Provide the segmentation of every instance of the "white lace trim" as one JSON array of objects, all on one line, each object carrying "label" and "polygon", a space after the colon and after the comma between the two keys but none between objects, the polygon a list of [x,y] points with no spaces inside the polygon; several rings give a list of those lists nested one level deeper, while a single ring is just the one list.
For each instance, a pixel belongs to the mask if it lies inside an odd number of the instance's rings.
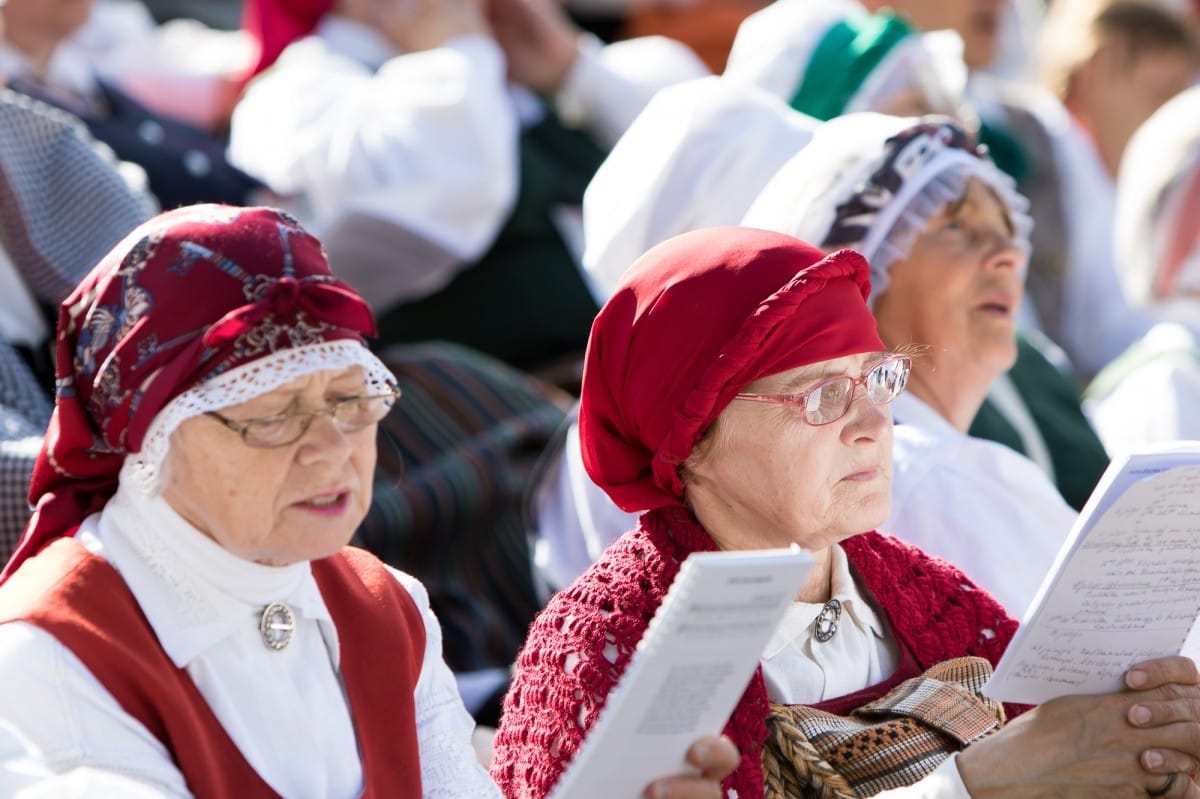
[{"label": "white lace trim", "polygon": [[139,489],[145,496],[158,496],[165,486],[163,475],[172,433],[187,419],[251,400],[296,379],[317,371],[362,366],[365,372],[369,391],[382,391],[384,387],[396,385],[396,378],[377,356],[359,342],[351,339],[341,339],[280,350],[228,371],[179,395],[160,411],[151,422],[140,451],[127,455],[120,474],[120,483]]}]

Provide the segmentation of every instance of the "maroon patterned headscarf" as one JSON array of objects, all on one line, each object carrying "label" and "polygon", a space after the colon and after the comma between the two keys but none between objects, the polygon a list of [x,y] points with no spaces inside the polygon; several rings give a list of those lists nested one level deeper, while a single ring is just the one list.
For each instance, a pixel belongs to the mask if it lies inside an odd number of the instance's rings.
[{"label": "maroon patterned headscarf", "polygon": [[858,253],[845,249],[829,255],[788,235],[755,229],[724,227],[684,233],[652,248],[630,267],[593,324],[586,355],[579,418],[583,462],[590,476],[622,509],[634,513],[684,502],[678,468],[734,395],[759,378],[830,359],[885,350],[866,300],[870,289],[868,264]]},{"label": "maroon patterned headscarf", "polygon": [[198,205],[163,213],[135,229],[100,262],[60,306],[56,347],[57,396],[54,410],[32,478],[30,496],[37,509],[0,582],[49,541],[68,534],[115,493],[126,455],[139,452],[154,418],[176,397],[221,375],[282,351],[346,339],[361,347],[362,335],[375,335],[374,321],[366,303],[347,285],[333,278],[319,242],[286,214],[272,209]]}]

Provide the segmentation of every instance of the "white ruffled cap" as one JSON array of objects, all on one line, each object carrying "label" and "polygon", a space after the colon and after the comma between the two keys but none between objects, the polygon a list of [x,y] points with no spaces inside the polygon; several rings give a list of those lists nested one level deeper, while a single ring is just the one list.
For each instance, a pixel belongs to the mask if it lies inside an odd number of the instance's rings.
[{"label": "white ruffled cap", "polygon": [[[822,124],[807,147],[779,170],[745,214],[741,224],[785,233],[821,247],[835,221],[837,208],[859,192],[884,159],[886,140],[923,120],[918,118],[904,118],[865,112],[843,116]],[[840,245],[859,251],[871,265],[872,300],[887,288],[890,265],[905,256],[930,219],[964,194],[969,178],[976,178],[995,191],[1007,208],[1016,233],[1014,242],[1028,254],[1032,220],[1027,213],[1028,201],[1016,191],[1013,181],[989,160],[956,148],[946,148],[906,174],[896,194],[877,212],[862,240]]]},{"label": "white ruffled cap", "polygon": [[171,435],[186,419],[249,401],[313,372],[362,366],[370,393],[382,393],[387,387],[396,385],[396,378],[377,356],[358,340],[340,339],[280,350],[227,371],[184,392],[167,404],[152,420],[140,451],[126,456],[120,475],[121,484],[134,486],[147,496],[157,496],[165,487],[164,468],[169,452]]},{"label": "white ruffled cap", "polygon": [[[1132,306],[1143,307],[1165,299],[1153,296],[1153,285],[1170,235],[1180,223],[1173,190],[1183,185],[1194,169],[1200,169],[1200,85],[1186,90],[1163,105],[1140,126],[1127,144],[1120,166],[1117,183],[1114,241],[1115,261],[1123,287]],[[1200,289],[1200,258],[1193,257],[1177,278],[1176,288]],[[1185,224],[1198,224],[1195,219]]]},{"label": "white ruffled cap", "polygon": [[807,144],[819,122],[794,111],[766,92],[711,76],[663,89],[653,98],[611,152],[587,187],[583,201],[583,219],[586,248],[582,260],[597,302],[603,304],[627,267],[649,248],[677,234],[700,228],[735,224],[777,169]]}]

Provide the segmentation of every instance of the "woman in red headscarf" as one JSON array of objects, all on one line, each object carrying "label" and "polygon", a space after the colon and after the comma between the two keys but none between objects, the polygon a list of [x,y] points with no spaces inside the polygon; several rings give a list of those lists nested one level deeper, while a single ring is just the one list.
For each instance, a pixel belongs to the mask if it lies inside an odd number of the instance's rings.
[{"label": "woman in red headscarf", "polygon": [[[472,724],[441,655],[441,634],[421,584],[346,543],[366,513],[372,495],[376,427],[399,396],[393,375],[363,344],[375,325],[365,301],[331,274],[318,241],[277,210],[212,206],[182,208],[145,222],[112,250],[61,305],[57,343],[57,400],[29,491],[37,511],[0,582],[0,793],[11,795],[28,782],[77,795],[152,795],[219,797],[484,797],[496,794],[471,745]],[[718,754],[708,764],[719,779],[733,763]]]},{"label": "woman in red headscarf", "polygon": [[[623,510],[644,512],[635,529],[617,541],[572,586],[554,597],[532,626],[504,706],[491,772],[509,799],[539,799],[547,794],[596,719],[686,557],[696,551],[774,548],[797,544],[813,553],[815,563],[724,730],[741,750],[742,762],[723,787],[728,798],[862,796],[893,788],[895,797],[1015,796],[1032,789],[1063,796],[1127,796],[1131,785],[1175,798],[1195,789],[1182,773],[1196,764],[1200,714],[1196,668],[1183,657],[1151,661],[1136,668],[1148,690],[1049,702],[1005,728],[1006,711],[978,691],[1018,626],[1000,605],[954,567],[873,529],[890,510],[892,426],[888,404],[904,390],[910,358],[885,351],[867,303],[868,262],[850,249],[827,255],[789,236],[746,228],[717,228],[680,235],[650,250],[630,267],[593,326],[585,364],[579,422],[584,465],[592,478]],[[1137,706],[1154,707],[1173,695],[1182,698],[1137,730]]]}]

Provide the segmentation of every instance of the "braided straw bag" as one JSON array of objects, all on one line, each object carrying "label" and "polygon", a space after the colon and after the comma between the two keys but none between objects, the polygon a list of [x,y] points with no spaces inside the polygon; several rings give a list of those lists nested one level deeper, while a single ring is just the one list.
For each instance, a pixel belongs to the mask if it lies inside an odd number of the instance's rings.
[{"label": "braided straw bag", "polygon": [[992,671],[989,661],[976,657],[964,657],[937,664],[921,675],[904,682],[879,699],[853,711],[850,716],[837,716],[805,706],[771,704],[768,737],[763,749],[765,799],[855,799],[916,782],[934,770],[950,754],[999,729],[1005,721],[1003,706],[979,693]]}]

